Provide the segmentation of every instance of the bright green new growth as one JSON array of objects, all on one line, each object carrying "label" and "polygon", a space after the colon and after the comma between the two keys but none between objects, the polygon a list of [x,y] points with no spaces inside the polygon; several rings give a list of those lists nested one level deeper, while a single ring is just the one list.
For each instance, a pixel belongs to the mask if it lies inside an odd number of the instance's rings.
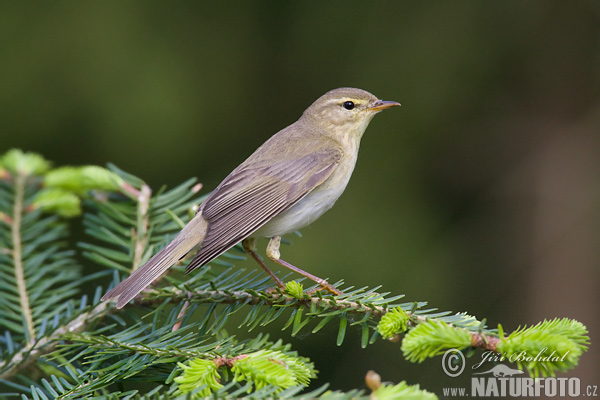
[{"label": "bright green new growth", "polygon": [[50,213],[55,213],[67,218],[76,216],[81,213],[81,202],[79,197],[71,192],[59,189],[47,189],[39,192],[34,199],[33,206],[40,209],[45,212]]},{"label": "bright green new growth", "polygon": [[[564,319],[546,320],[528,328],[519,328],[498,343],[497,349],[500,353],[511,355],[521,369],[526,368],[532,377],[546,376],[555,376],[555,371],[566,371],[576,366],[580,356],[588,348],[589,340],[587,328],[579,322],[565,318]],[[502,337],[502,329],[500,325],[499,329]]]},{"label": "bright green new growth", "polygon": [[304,295],[303,290],[303,285],[295,281],[290,281],[286,283],[286,285],[285,292],[290,295],[300,300],[303,299]]},{"label": "bright green new growth", "polygon": [[377,326],[377,330],[381,336],[385,339],[391,338],[401,333],[405,332],[408,328],[408,323],[410,318],[408,314],[400,307],[396,307],[385,314],[381,319]]},{"label": "bright green new growth", "polygon": [[211,360],[207,360],[199,358],[189,360],[188,365],[180,363],[177,365],[183,369],[183,373],[174,379],[175,382],[179,384],[179,389],[183,394],[191,392],[205,385],[205,387],[199,391],[195,393],[198,397],[208,397],[215,391],[220,389],[224,386],[219,383],[220,375],[217,371],[217,365]]},{"label": "bright green new growth", "polygon": [[25,153],[18,149],[14,149],[9,151],[3,156],[0,159],[0,163],[4,168],[12,173],[17,173],[25,175],[40,175],[46,172],[50,167],[50,163],[41,156],[35,153]]},{"label": "bright green new growth", "polygon": [[96,166],[83,166],[81,167],[61,167],[48,172],[45,178],[45,185],[48,187],[57,188],[76,193],[81,195],[90,190],[101,190],[118,191],[123,183],[123,179],[116,174],[104,168]]},{"label": "bright green new growth", "polygon": [[[277,392],[297,385],[308,386],[310,379],[316,377],[316,371],[312,363],[302,357],[295,357],[278,350],[261,350],[239,356],[229,359],[234,382],[248,381],[249,393],[254,385],[256,391],[271,385],[277,388]],[[183,370],[182,374],[173,380],[179,384],[178,390],[183,394],[192,392],[199,397],[205,397],[224,387],[218,382],[221,377],[217,370],[216,360],[208,360],[200,358],[190,359],[187,365],[177,363]],[[201,386],[205,387],[198,390]]]},{"label": "bright green new growth", "polygon": [[238,381],[246,380],[254,384],[257,390],[269,385],[275,386],[281,389],[285,389],[297,385],[308,386],[310,379],[316,377],[316,371],[312,363],[305,358],[301,357],[293,357],[285,354],[279,351],[265,350],[260,350],[246,356],[245,358],[235,361],[231,370],[234,372],[234,381]]},{"label": "bright green new growth", "polygon": [[13,149],[0,158],[0,166],[13,174],[18,174],[24,176],[44,176],[43,183],[44,188],[39,190],[32,203],[33,207],[48,213],[55,213],[64,217],[73,217],[81,214],[81,202],[79,197],[84,195],[91,190],[97,190],[118,191],[124,181],[116,174],[104,168],[96,166],[70,167],[62,167],[50,170],[51,164],[41,156],[35,153],[25,153],[17,149]]},{"label": "bright green new growth", "polygon": [[371,399],[384,400],[437,400],[438,398],[435,394],[421,389],[418,384],[412,385],[408,385],[404,380],[399,383],[394,385],[392,384],[383,384],[371,394]]},{"label": "bright green new growth", "polygon": [[95,190],[118,191],[123,183],[123,180],[116,174],[104,168],[96,166],[84,166],[82,167],[63,167],[51,170],[47,172],[44,178],[44,184],[45,188],[39,192],[35,198],[33,206],[41,209],[46,212],[56,213],[64,217],[74,217],[81,213],[80,195],[84,197],[90,190]]},{"label": "bright green new growth", "polygon": [[438,321],[429,319],[409,331],[402,342],[402,350],[405,357],[410,361],[416,361],[421,362],[428,358],[443,354],[444,351],[454,348],[461,349],[471,346],[471,335],[467,330],[453,327],[442,321]]}]

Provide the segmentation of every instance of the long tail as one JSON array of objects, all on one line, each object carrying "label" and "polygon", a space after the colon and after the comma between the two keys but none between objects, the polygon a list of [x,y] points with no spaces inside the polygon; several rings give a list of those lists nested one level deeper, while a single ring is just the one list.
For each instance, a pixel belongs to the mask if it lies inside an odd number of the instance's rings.
[{"label": "long tail", "polygon": [[118,297],[117,308],[121,308],[125,305],[163,273],[203,240],[206,234],[208,224],[199,212],[182,230],[171,242],[156,254],[146,263],[141,267],[136,270],[126,279],[120,283],[102,297],[102,301],[112,298]]}]

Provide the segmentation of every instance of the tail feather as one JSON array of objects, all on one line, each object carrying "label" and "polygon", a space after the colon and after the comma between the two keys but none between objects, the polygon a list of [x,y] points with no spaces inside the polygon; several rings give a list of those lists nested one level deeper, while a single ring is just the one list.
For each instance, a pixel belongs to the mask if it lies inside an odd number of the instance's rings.
[{"label": "tail feather", "polygon": [[206,235],[207,223],[200,215],[196,215],[171,242],[156,254],[146,263],[141,267],[136,270],[126,279],[120,283],[102,297],[103,301],[111,298],[118,297],[117,304],[117,308],[121,308],[125,305],[186,254],[202,241]]}]

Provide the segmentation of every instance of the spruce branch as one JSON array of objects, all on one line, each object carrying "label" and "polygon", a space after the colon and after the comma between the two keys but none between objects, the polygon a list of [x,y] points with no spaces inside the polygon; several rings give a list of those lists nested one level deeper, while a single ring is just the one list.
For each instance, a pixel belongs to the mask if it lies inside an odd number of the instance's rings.
[{"label": "spruce branch", "polygon": [[62,241],[67,236],[67,225],[58,216],[44,214],[37,200],[43,180],[43,175],[51,167],[42,157],[29,153],[24,153],[19,150],[12,150],[0,158],[2,169],[0,184],[0,213],[5,216],[0,223],[0,270],[0,310],[2,314],[0,325],[6,328],[22,347],[30,346],[44,334],[44,330],[50,320],[65,310],[66,301],[77,293],[77,280],[80,276],[79,267],[75,262],[71,251],[65,250]]},{"label": "spruce branch", "polygon": [[21,227],[21,221],[23,209],[26,176],[19,171],[14,178],[15,194],[11,227],[12,241],[12,252],[14,267],[15,278],[17,285],[20,302],[20,308],[25,321],[27,335],[29,339],[30,344],[34,342],[36,335],[25,277],[22,256]]},{"label": "spruce branch", "polygon": [[151,198],[152,192],[149,186],[143,183],[140,190],[135,188],[131,185],[126,183],[122,186],[125,192],[133,196],[137,203],[137,223],[136,229],[132,231],[132,236],[134,240],[134,247],[133,264],[131,268],[131,273],[142,265],[142,259],[147,246],[149,221],[149,205]]},{"label": "spruce branch", "polygon": [[[318,292],[312,296],[314,287],[302,292],[301,285],[289,282],[285,293],[262,286],[258,283],[253,286],[245,282],[225,290],[219,290],[222,277],[216,277],[210,282],[183,289],[171,287],[157,289],[145,293],[138,303],[150,306],[154,303],[168,300],[176,302],[187,301],[197,304],[223,304],[228,306],[219,316],[218,328],[225,324],[228,314],[235,312],[241,307],[253,307],[243,323],[253,329],[259,325],[263,326],[276,320],[284,309],[291,309],[292,313],[283,329],[291,326],[293,337],[312,319],[321,318],[321,322],[312,331],[316,332],[334,317],[339,317],[338,346],[342,343],[347,327],[347,316],[352,315],[358,320],[352,324],[363,324],[363,347],[374,340],[375,336],[368,340],[369,326],[375,324],[380,335],[393,341],[399,340],[399,335],[409,330],[402,341],[402,350],[407,360],[421,362],[427,358],[443,354],[446,350],[455,349],[479,348],[500,354],[509,349],[529,354],[543,350],[542,343],[550,348],[549,352],[562,350],[562,354],[569,353],[569,358],[556,363],[536,360],[529,364],[517,362],[519,367],[525,366],[535,378],[538,374],[553,375],[555,370],[568,370],[576,365],[580,355],[586,350],[589,339],[586,328],[576,321],[563,320],[540,324],[527,330],[517,331],[506,337],[501,331],[487,329],[484,323],[465,313],[450,315],[446,312],[433,313],[429,310],[418,310],[426,304],[392,304],[399,296],[390,298],[377,294],[374,289],[361,288],[356,290],[344,289],[345,295],[335,296]],[[532,339],[539,337],[545,338],[540,342]],[[248,287],[242,290],[239,286]]]},{"label": "spruce branch", "polygon": [[[259,332],[255,338],[239,342],[227,332],[233,314],[243,315],[239,327],[255,330],[277,321],[294,336],[305,330],[315,333],[334,321],[339,327],[332,340],[341,345],[349,329],[359,329],[363,348],[381,338],[402,342],[400,349],[408,360],[421,361],[455,347],[464,350],[479,348],[501,354],[520,352],[526,357],[516,364],[534,376],[546,376],[573,368],[589,344],[588,330],[579,322],[565,319],[546,321],[505,334],[501,326],[494,330],[471,316],[426,308],[426,302],[401,302],[404,296],[380,292],[381,287],[344,287],[343,281],[333,284],[345,293],[338,297],[290,280],[285,291],[273,290],[270,278],[256,271],[248,273],[233,265],[241,258],[239,245],[189,277],[183,274],[186,261],[170,269],[159,284],[145,291],[124,310],[117,310],[108,303],[99,303],[101,294],[98,290],[91,304],[74,296],[82,280],[70,257],[58,243],[67,233],[62,217],[81,213],[79,198],[84,200],[84,227],[92,243],[79,244],[85,256],[114,271],[115,281],[139,266],[168,241],[192,215],[203,198],[197,195],[201,186],[191,179],[172,189],[153,192],[142,180],[111,165],[108,170],[92,166],[49,169],[41,157],[16,151],[0,160],[0,301],[10,318],[0,320],[8,333],[0,338],[0,381],[37,398],[75,399],[80,398],[181,398],[205,395],[221,398],[245,396],[251,389],[253,398],[296,397],[312,377],[312,364],[278,340],[275,344]],[[402,382],[397,385],[378,382],[372,375],[370,382],[371,398],[436,398],[431,394]],[[20,264],[31,316],[31,325],[9,312],[22,309],[16,265]],[[337,399],[365,396],[364,391],[336,392],[322,388],[303,396]],[[40,383],[23,378],[25,369],[35,364],[45,367]],[[120,385],[146,381],[150,392],[142,394],[135,390],[120,393]],[[19,233],[21,261],[14,260],[14,230]],[[560,354],[559,359],[534,359],[539,354]],[[20,196],[17,171],[26,171]],[[29,387],[5,380],[17,378]]]},{"label": "spruce branch", "polygon": [[15,353],[8,359],[0,362],[0,379],[9,379],[18,373],[26,369],[33,364],[41,357],[54,351],[59,341],[71,334],[82,332],[92,323],[96,321],[114,310],[105,303],[98,303],[96,306],[87,311],[81,313],[65,324],[44,335],[38,340],[28,344]]},{"label": "spruce branch", "polygon": [[5,222],[10,224],[12,247],[6,244],[6,249],[12,257],[14,272],[14,278],[17,288],[19,300],[19,306],[24,322],[26,335],[30,343],[35,342],[36,332],[33,316],[34,312],[30,303],[30,295],[28,291],[23,257],[22,220],[25,209],[27,181],[37,174],[41,174],[47,171],[49,164],[41,156],[30,153],[24,153],[19,150],[11,150],[2,157],[1,163],[4,167],[2,177],[13,184],[12,217],[4,218]]},{"label": "spruce branch", "polygon": [[[107,171],[97,167],[85,167],[81,169],[70,169],[66,175],[63,169],[50,169],[50,164],[39,155],[18,150],[11,150],[0,158],[0,260],[0,303],[2,314],[0,325],[8,329],[0,343],[0,380],[13,377],[32,365],[42,356],[50,352],[66,332],[83,330],[86,324],[96,320],[107,308],[104,304],[90,310],[86,305],[86,296],[80,299],[74,298],[78,291],[78,285],[103,274],[95,274],[81,279],[80,269],[73,259],[73,251],[65,250],[62,241],[67,235],[67,226],[62,216],[73,216],[79,213],[79,198],[71,192],[85,180],[86,189],[92,189],[98,177],[113,178]],[[81,180],[82,176],[92,173],[94,179]],[[3,234],[8,224],[10,234]],[[70,183],[70,190],[63,187]],[[97,304],[100,296],[98,292],[96,298]],[[70,179],[63,179],[69,174]],[[73,195],[78,199],[73,202]]]},{"label": "spruce branch", "polygon": [[[496,351],[506,354],[517,355],[514,359],[521,370],[525,367],[533,378],[540,377],[555,376],[556,371],[566,371],[576,366],[581,355],[588,349],[589,339],[587,328],[580,322],[566,318],[549,320],[545,320],[533,326],[520,328],[498,341],[496,345]],[[501,325],[498,331],[503,332]]]},{"label": "spruce branch", "polygon": [[[335,298],[327,295],[315,296],[304,295],[302,300],[278,291],[274,292],[266,291],[259,292],[255,290],[185,290],[173,288],[164,289],[154,289],[153,291],[145,292],[143,297],[136,302],[141,305],[151,305],[166,299],[176,302],[188,300],[192,302],[202,303],[236,304],[270,306],[290,306],[297,309],[301,308],[314,311],[314,307],[324,308],[329,312],[346,312],[351,314],[364,315],[368,314],[377,317],[385,315],[388,307],[380,305],[386,298],[376,298],[373,302],[361,301],[349,301],[346,296],[339,296]],[[411,315],[416,321],[425,321],[426,317],[415,315]]]}]

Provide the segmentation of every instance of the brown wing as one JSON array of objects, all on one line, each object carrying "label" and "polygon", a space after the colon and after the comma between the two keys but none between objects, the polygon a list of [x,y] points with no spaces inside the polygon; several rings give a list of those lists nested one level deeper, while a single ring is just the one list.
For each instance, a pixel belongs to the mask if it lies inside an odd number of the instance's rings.
[{"label": "brown wing", "polygon": [[281,160],[269,165],[249,166],[254,163],[244,163],[224,180],[205,202],[201,211],[203,216],[208,222],[208,230],[199,250],[186,269],[186,273],[207,263],[240,241],[246,238],[276,215],[290,207],[329,177],[341,159],[343,153],[337,147],[329,149],[324,149],[289,160]]}]

